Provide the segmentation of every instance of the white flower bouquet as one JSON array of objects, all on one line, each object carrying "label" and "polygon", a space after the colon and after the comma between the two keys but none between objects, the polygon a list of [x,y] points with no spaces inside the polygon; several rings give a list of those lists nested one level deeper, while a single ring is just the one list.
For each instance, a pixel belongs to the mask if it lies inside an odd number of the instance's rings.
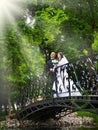
[{"label": "white flower bouquet", "polygon": [[58,60],[54,59],[56,60],[53,60],[52,63],[56,65],[57,63],[58,65]]}]

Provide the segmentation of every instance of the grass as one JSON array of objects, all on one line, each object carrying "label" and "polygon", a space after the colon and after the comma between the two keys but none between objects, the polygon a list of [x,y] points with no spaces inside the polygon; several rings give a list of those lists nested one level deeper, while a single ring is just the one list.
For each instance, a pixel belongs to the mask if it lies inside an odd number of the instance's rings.
[{"label": "grass", "polygon": [[93,118],[95,123],[98,123],[98,114],[94,114],[89,112],[82,111],[78,111],[77,114],[78,116],[83,117],[92,117]]}]

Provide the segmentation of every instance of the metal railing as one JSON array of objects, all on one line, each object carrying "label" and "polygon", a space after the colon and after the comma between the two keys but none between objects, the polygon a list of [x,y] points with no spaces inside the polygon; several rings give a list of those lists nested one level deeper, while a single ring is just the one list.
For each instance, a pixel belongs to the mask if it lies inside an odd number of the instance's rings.
[{"label": "metal railing", "polygon": [[[59,66],[59,70],[62,74],[62,82],[65,87],[66,81],[67,80],[67,93],[68,95],[66,96],[72,96],[72,91],[77,89],[80,94],[83,95],[97,95],[98,93],[98,73],[97,71],[98,63],[97,61],[98,59],[94,59],[93,63],[88,57],[86,60],[78,61],[74,64],[70,63],[65,64],[61,66]],[[55,98],[54,95],[53,86],[51,76],[48,75],[50,74],[45,73],[44,74],[37,78],[32,81],[30,81],[26,87],[22,90],[20,92],[18,96],[17,105],[20,107],[18,108],[24,107],[32,103],[37,102],[41,100],[46,100]],[[54,74],[55,72],[55,78],[54,83],[55,81],[56,94],[56,98],[59,98],[58,85],[59,84],[58,77],[58,71],[57,73],[58,68],[56,68]],[[64,75],[64,74],[66,70],[66,75]],[[73,81],[73,86],[72,84]],[[67,74],[67,78],[66,76]]]}]

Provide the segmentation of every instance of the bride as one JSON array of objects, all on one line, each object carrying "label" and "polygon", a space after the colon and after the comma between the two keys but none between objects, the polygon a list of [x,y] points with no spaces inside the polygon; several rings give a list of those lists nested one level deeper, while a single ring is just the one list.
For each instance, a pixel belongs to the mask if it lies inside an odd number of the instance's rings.
[{"label": "bride", "polygon": [[68,75],[66,67],[67,67],[68,61],[66,58],[66,57],[63,56],[62,52],[58,52],[57,56],[58,58],[58,64],[56,65],[54,65],[56,76],[56,80],[54,81],[52,89],[53,89],[53,97],[64,97],[69,96],[69,90],[70,88],[70,92],[71,96],[79,96],[81,95],[79,91],[76,87],[74,83],[71,79],[68,78]]}]

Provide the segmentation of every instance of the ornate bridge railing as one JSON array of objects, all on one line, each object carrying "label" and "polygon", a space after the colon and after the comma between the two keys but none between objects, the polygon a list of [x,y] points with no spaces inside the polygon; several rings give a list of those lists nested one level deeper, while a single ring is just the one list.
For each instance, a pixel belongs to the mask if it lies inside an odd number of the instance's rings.
[{"label": "ornate bridge railing", "polygon": [[94,57],[92,61],[88,56],[88,58],[77,62],[76,63],[74,66],[77,78],[79,82],[79,84],[80,84],[83,91],[83,94],[98,94],[98,55]]},{"label": "ornate bridge railing", "polygon": [[[78,92],[82,95],[97,95],[98,93],[98,58],[97,56],[93,61],[89,58],[88,58],[84,60],[78,61],[74,64],[70,63],[63,65],[59,67],[63,77],[62,76],[63,85],[65,85],[66,83],[65,77],[66,77],[68,84],[67,84],[67,88],[65,92],[66,94],[67,92],[67,96],[71,96],[74,92],[78,90]],[[32,81],[30,81],[26,87],[22,90],[21,91],[19,95],[17,101],[18,99],[17,104],[19,108],[22,108],[32,103],[32,102],[36,102],[40,100],[43,100],[54,99],[53,85],[51,83],[51,78],[49,78],[49,75],[45,74],[43,74],[43,75],[37,78]],[[58,85],[59,83],[57,75],[57,73],[55,73],[56,75],[55,81],[55,85]],[[65,76],[64,78],[64,74],[66,70],[67,77]],[[56,89],[57,98],[59,93],[58,94],[57,90]],[[73,85],[72,83],[73,81]]]}]

